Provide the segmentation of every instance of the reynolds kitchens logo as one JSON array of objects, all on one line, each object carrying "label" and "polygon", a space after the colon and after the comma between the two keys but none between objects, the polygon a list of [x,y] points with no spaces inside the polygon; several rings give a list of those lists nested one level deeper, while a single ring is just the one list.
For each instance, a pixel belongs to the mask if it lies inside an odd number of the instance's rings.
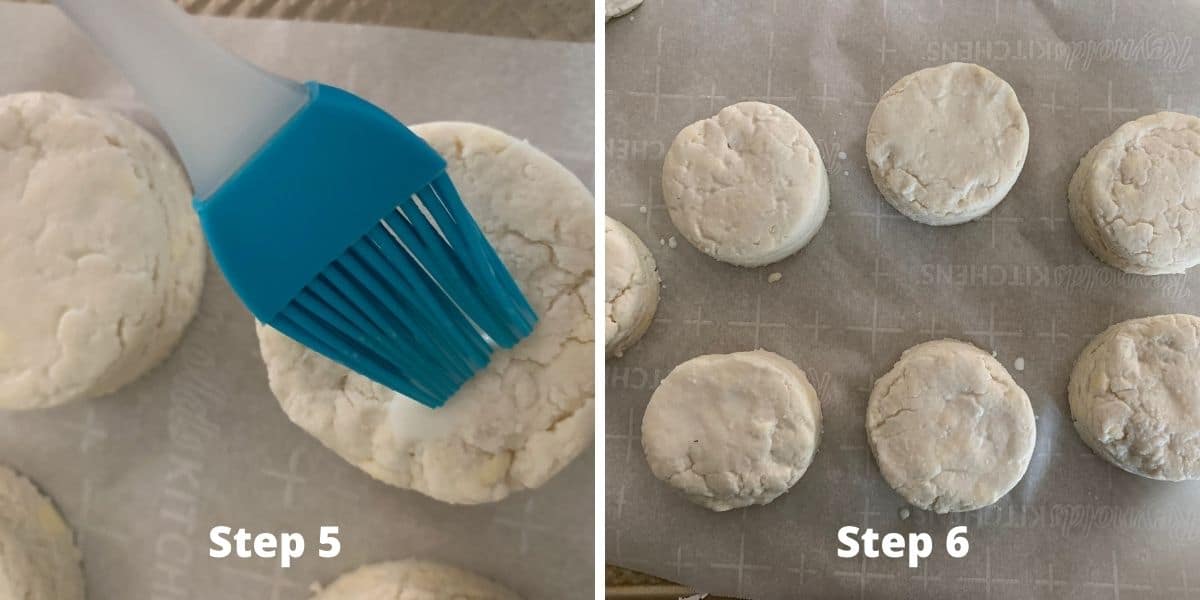
[{"label": "reynolds kitchens logo", "polygon": [[1061,63],[1066,70],[1088,71],[1094,64],[1107,62],[1140,63],[1156,65],[1169,72],[1183,72],[1192,66],[1192,37],[1179,35],[1173,32],[1148,32],[1139,37],[1095,39],[1070,41],[1056,40],[993,40],[931,41],[927,46],[925,59],[930,62],[963,61],[969,62],[988,61],[1051,61]]}]

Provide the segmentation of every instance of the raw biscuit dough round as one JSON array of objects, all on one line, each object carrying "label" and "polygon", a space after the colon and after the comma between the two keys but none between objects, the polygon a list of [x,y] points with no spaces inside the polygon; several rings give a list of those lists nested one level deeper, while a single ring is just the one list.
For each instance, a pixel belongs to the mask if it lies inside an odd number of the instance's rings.
[{"label": "raw biscuit dough round", "polygon": [[1089,250],[1103,262],[1127,272],[1146,275],[1181,273],[1200,262],[1200,118],[1172,112],[1160,112],[1125,123],[1085,155],[1071,180],[1068,192],[1070,214],[1077,231]]},{"label": "raw biscuit dough round", "polygon": [[651,397],[642,421],[642,443],[648,463],[655,476],[681,491],[691,501],[717,512],[758,504],[766,505],[790,489],[808,469],[818,448],[822,429],[820,401],[804,372],[791,361],[762,349],[755,351],[699,356],[678,365],[660,384]]},{"label": "raw biscuit dough round", "polygon": [[197,217],[192,210],[190,186],[180,165],[154,136],[118,114],[60,94],[35,92],[0,97],[0,265],[0,388],[0,410],[41,408],[111,393],[155,366],[171,352],[197,308],[202,288],[206,253]]},{"label": "raw biscuit dough round", "polygon": [[345,459],[385,483],[415,490],[445,502],[470,504],[497,501],[516,491],[540,486],[572,460],[591,442],[594,418],[593,201],[588,189],[563,166],[527,143],[490,128],[470,123],[429,123],[412,128],[448,160],[448,172],[466,204],[540,318],[533,332],[513,349],[495,352],[490,363],[441,408],[430,410],[307,349],[269,327],[258,325],[259,342],[272,390],[291,419]]},{"label": "raw biscuit dough round", "polygon": [[1030,133],[1026,117],[1011,86],[992,72],[978,65],[956,62],[917,71],[900,79],[882,96],[869,121],[866,143],[867,160],[876,186],[887,201],[907,218],[929,225],[954,225],[982,217],[1003,200],[1018,178],[1026,157]]},{"label": "raw biscuit dough round", "polygon": [[793,116],[776,106],[759,102],[743,102],[723,108],[716,116],[691,124],[678,133],[665,157],[662,180],[664,200],[673,223],[690,243],[715,259],[743,267],[761,266],[781,260],[801,249],[816,235],[829,209],[829,181],[820,153],[809,133]]},{"label": "raw biscuit dough round", "polygon": [[364,566],[341,576],[314,596],[312,600],[521,600],[515,593],[486,578],[459,568],[435,562],[411,560],[404,560]]},{"label": "raw biscuit dough round", "polygon": [[1186,314],[1170,314],[1130,320],[1112,326],[1092,340],[1078,358],[1069,383],[1069,403],[1076,430],[1087,445],[1103,458],[1129,472],[1149,478],[1172,481],[1200,479],[1200,317]]},{"label": "raw biscuit dough round", "polygon": [[618,17],[622,16],[632,11],[642,4],[643,0],[605,0],[606,16],[606,21]]},{"label": "raw biscuit dough round", "polygon": [[605,311],[606,315],[605,329],[606,355],[619,356],[638,341],[649,327],[657,308],[661,283],[653,257],[644,243],[628,227],[606,215],[605,238],[606,271],[605,275],[606,297]]},{"label": "raw biscuit dough round", "polygon": [[949,339],[921,343],[906,350],[891,371],[875,382],[868,404],[866,422],[869,445],[884,477],[895,490],[915,507],[942,513],[974,510],[990,505],[1009,492],[1024,475],[1034,449],[1036,433],[1034,415],[1028,396],[995,358],[971,344]]},{"label": "raw biscuit dough round", "polygon": [[41,493],[29,480],[6,467],[0,465],[0,598],[27,600],[82,600],[84,596],[84,580],[81,565],[81,555],[75,544],[73,534],[50,499]]}]

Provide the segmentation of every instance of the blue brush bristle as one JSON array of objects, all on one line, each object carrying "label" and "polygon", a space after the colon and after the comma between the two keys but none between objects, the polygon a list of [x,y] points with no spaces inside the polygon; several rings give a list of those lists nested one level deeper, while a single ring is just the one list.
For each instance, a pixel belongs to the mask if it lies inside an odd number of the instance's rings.
[{"label": "blue brush bristle", "polygon": [[274,326],[303,344],[341,363],[353,366],[363,374],[428,406],[440,406],[489,361],[496,347],[510,348],[531,332],[537,319],[513,279],[462,204],[450,180],[444,174],[395,208],[310,283],[277,317]]},{"label": "blue brush bristle", "polygon": [[429,406],[440,406],[488,362],[496,348],[510,348],[532,331],[537,316],[463,204],[446,173],[447,163],[437,152],[387,112],[343,90],[309,82],[309,102],[208,198],[197,198],[195,205],[215,259],[235,292],[258,319],[304,345],[357,372]]}]

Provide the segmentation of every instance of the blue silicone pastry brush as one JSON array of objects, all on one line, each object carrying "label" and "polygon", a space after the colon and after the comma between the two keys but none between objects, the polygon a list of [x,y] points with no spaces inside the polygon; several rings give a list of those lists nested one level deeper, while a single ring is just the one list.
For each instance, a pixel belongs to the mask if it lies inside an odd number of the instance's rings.
[{"label": "blue silicone pastry brush", "polygon": [[176,147],[195,188],[195,207],[216,260],[234,291],[258,319],[312,349],[423,404],[438,407],[489,361],[496,347],[511,347],[531,332],[537,317],[461,201],[441,156],[384,110],[343,90],[317,83],[301,84],[257,69],[204,38],[191,18],[169,0],[53,0],[105,51],[151,108]]}]

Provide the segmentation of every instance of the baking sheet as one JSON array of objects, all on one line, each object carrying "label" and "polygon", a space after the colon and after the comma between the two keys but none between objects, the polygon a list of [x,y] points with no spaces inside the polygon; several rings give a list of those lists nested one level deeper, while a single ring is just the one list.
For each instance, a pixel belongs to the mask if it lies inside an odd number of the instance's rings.
[{"label": "baking sheet", "polygon": [[[79,534],[90,598],[297,600],[308,597],[312,581],[327,582],[346,570],[365,563],[409,557],[439,558],[501,580],[529,598],[591,598],[593,583],[593,460],[589,451],[541,489],[491,505],[458,508],[380,484],[327,450],[288,420],[268,390],[250,315],[239,305],[216,268],[210,265],[200,312],[177,350],[162,367],[111,397],[39,412],[0,415],[0,459],[30,476],[53,496]],[[256,20],[205,19],[202,24],[224,45],[265,67],[295,78],[321,80],[353,90],[410,122],[450,119],[484,122],[529,140],[591,182],[593,140],[592,45],[521,41],[373,27]],[[37,89],[61,91],[133,109],[132,91],[53,8],[0,3],[0,93]],[[310,549],[287,571],[268,559],[209,559],[209,529],[216,524],[259,531],[304,533]],[[314,550],[321,525],[341,526],[342,553],[336,559],[320,559]]]},{"label": "baking sheet", "polygon": [[[640,234],[654,253],[665,286],[655,322],[641,343],[606,365],[606,560],[679,581],[702,591],[752,598],[1186,598],[1200,595],[1200,482],[1168,484],[1132,476],[1091,455],[1072,429],[1064,391],[1075,357],[1091,337],[1113,322],[1156,313],[1200,311],[1200,274],[1148,278],[1120,274],[1087,254],[1067,217],[1066,185],[1082,154],[1126,120],[1163,109],[1200,114],[1200,5],[1194,2],[1049,2],[713,0],[647,1],[638,11],[607,25],[607,211]],[[884,482],[869,453],[863,423],[869,388],[912,344],[948,336],[970,341],[996,354],[1030,396],[1038,419],[1037,447],[1024,480],[994,507],[948,517],[915,510],[907,521],[898,516],[904,502]],[[769,505],[717,514],[692,505],[649,473],[638,438],[644,408],[658,381],[679,363],[698,354],[746,350],[762,346],[799,363],[818,389],[824,412],[824,439],[811,469],[791,491]],[[672,227],[661,199],[662,157],[678,130],[742,98],[773,102],[794,114],[815,137],[830,175],[832,209],[821,231],[803,252],[772,266],[745,270],[716,262],[691,247]],[[871,181],[863,146],[868,119],[880,94],[907,72],[955,60],[978,62],[1012,83],[1030,121],[1031,143],[1025,168],[1009,197],[982,221],[946,229],[911,223],[882,201]],[[900,559],[839,559],[836,532],[843,525],[935,535],[935,555],[914,571]],[[960,560],[946,557],[944,535],[958,523],[969,526],[970,553]]]}]

